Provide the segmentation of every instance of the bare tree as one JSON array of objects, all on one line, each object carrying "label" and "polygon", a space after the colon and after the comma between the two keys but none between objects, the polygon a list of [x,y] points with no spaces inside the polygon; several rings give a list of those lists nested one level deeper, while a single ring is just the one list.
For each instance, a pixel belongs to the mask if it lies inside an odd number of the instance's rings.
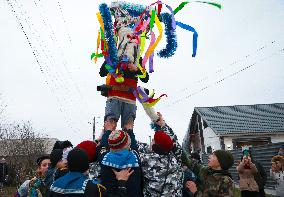
[{"label": "bare tree", "polygon": [[46,139],[44,135],[34,130],[30,122],[25,122],[21,124],[9,124],[1,125],[0,130],[0,151],[2,155],[6,157],[6,159],[9,169],[9,176],[12,184],[18,184],[23,182],[27,177],[31,177],[34,174],[36,166],[36,159],[38,156],[46,154],[46,147],[45,139]]},{"label": "bare tree", "polygon": [[2,98],[2,94],[0,92],[0,129],[1,127],[1,126],[5,121],[6,120],[4,115],[5,113],[6,108],[7,106],[4,102]]}]

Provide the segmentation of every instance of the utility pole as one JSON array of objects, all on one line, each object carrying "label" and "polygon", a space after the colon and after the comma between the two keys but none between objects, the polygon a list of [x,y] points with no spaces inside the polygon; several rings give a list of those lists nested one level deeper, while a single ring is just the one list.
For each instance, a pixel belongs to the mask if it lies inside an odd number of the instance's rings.
[{"label": "utility pole", "polygon": [[96,125],[95,118],[94,116],[93,123],[93,141],[95,141],[95,132],[96,128],[95,123]]}]

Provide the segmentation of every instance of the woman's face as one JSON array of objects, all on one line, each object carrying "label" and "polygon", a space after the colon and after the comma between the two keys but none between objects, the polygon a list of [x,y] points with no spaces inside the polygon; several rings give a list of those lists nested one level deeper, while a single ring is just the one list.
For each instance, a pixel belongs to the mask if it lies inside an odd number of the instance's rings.
[{"label": "woman's face", "polygon": [[44,176],[48,169],[48,168],[50,165],[51,164],[50,159],[44,159],[41,163],[39,167],[39,174],[40,172],[41,176]]},{"label": "woman's face", "polygon": [[277,162],[273,162],[272,165],[275,170],[275,171],[279,171],[283,170],[282,167],[282,165],[280,161],[275,161]]}]

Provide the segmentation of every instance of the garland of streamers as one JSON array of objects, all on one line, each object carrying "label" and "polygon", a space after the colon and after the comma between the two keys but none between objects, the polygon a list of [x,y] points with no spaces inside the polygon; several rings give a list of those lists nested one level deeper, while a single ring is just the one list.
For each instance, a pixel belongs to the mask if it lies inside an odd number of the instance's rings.
[{"label": "garland of streamers", "polygon": [[[143,52],[144,52],[146,35],[149,29],[151,39],[150,44],[142,60],[142,64],[137,65],[143,74],[137,77],[144,78],[146,75],[145,63],[149,60],[149,71],[150,73],[154,71],[153,66],[154,50],[162,38],[163,30],[161,25],[161,21],[165,25],[166,45],[165,47],[157,53],[160,58],[168,58],[174,55],[177,49],[176,25],[177,26],[183,29],[193,32],[193,48],[192,57],[196,57],[198,32],[193,27],[178,21],[176,21],[174,16],[189,3],[202,3],[211,5],[221,9],[221,5],[213,2],[197,1],[185,1],[179,4],[179,6],[173,10],[170,6],[160,1],[155,2],[148,6],[120,1],[121,2],[114,2],[120,7],[128,12],[131,17],[139,17],[140,20],[136,22],[133,28],[136,35],[140,36],[140,52],[139,57],[141,57]],[[106,62],[106,68],[110,74],[114,76],[117,82],[123,82],[124,80],[123,76],[118,68],[119,62],[117,44],[117,38],[114,31],[114,26],[110,9],[107,4],[104,3],[99,6],[99,12],[97,13],[97,17],[100,24],[100,31],[98,31],[97,44],[97,51],[91,55],[91,59],[93,59],[96,64],[97,58],[104,57]],[[133,90],[133,93],[139,101],[148,107],[155,105],[160,100],[163,95],[156,99],[153,99],[154,93],[150,96],[144,95],[143,94],[140,88]],[[164,4],[171,13],[161,13],[161,9]],[[159,33],[157,39],[153,30],[154,24],[157,26]],[[98,51],[100,44],[102,53],[99,54]],[[157,9],[151,8],[155,5],[159,6]]]},{"label": "garland of streamers", "polygon": [[114,33],[114,28],[113,24],[110,10],[106,3],[104,3],[99,6],[99,9],[103,20],[105,39],[107,41],[108,47],[108,54],[106,58],[108,64],[112,66],[116,66],[118,63],[118,57],[117,55],[118,51],[116,47],[116,43]]},{"label": "garland of streamers", "polygon": [[165,24],[165,32],[167,41],[166,48],[158,52],[158,56],[163,58],[167,58],[172,56],[174,55],[177,48],[177,43],[176,32],[174,28],[173,30],[172,23],[172,16],[168,13],[163,13],[159,15],[159,20]]}]

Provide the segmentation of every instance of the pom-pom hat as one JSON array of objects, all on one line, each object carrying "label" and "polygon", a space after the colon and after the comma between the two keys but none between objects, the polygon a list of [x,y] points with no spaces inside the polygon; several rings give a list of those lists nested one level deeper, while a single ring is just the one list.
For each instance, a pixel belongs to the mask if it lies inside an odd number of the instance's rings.
[{"label": "pom-pom hat", "polygon": [[131,141],[129,136],[125,131],[119,130],[113,130],[109,136],[108,141],[108,142],[110,149],[110,151],[115,152],[116,152],[121,150],[130,149],[130,147]]}]

